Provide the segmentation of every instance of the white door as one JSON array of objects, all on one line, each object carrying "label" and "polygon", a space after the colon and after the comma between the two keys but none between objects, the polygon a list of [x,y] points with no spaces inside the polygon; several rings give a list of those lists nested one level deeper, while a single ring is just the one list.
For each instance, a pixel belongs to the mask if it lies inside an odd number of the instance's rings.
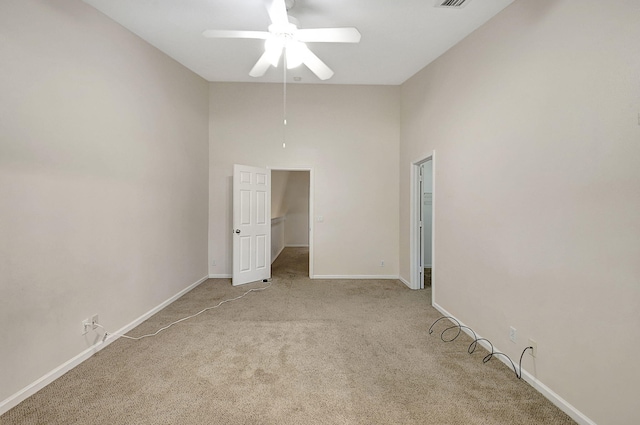
[{"label": "white door", "polygon": [[418,169],[419,175],[418,188],[419,192],[419,204],[418,213],[419,217],[418,222],[419,258],[419,270],[418,275],[419,289],[424,289],[424,226],[424,211],[423,213],[424,205],[423,201],[424,191],[424,165],[420,164]]},{"label": "white door", "polygon": [[239,285],[260,280],[271,278],[270,256],[271,242],[271,173],[269,169],[239,165],[235,164],[234,168],[233,187],[233,266],[232,285]]}]

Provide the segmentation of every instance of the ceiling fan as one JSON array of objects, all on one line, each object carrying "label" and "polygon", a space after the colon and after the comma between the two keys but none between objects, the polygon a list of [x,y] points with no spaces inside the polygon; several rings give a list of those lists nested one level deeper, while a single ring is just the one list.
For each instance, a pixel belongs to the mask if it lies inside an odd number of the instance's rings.
[{"label": "ceiling fan", "polygon": [[[207,30],[202,33],[207,38],[237,38],[260,39],[265,40],[265,51],[251,70],[249,74],[253,77],[260,77],[264,75],[270,66],[277,67],[283,52],[287,68],[292,69],[304,63],[320,80],[326,80],[332,77],[334,72],[307,47],[306,43],[324,42],[339,43],[356,43],[360,41],[361,35],[355,27],[337,28],[299,29],[296,23],[292,23],[287,13],[287,5],[284,0],[267,0],[267,11],[271,21],[267,31],[221,30]],[[291,5],[295,2],[290,0]]]}]

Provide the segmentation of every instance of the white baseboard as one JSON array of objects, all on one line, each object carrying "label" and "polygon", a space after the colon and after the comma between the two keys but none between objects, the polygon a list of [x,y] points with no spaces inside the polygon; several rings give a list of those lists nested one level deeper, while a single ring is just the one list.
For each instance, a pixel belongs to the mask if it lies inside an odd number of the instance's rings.
[{"label": "white baseboard", "polygon": [[212,274],[208,275],[208,278],[213,279],[225,279],[232,278],[232,275],[230,274]]},{"label": "white baseboard", "polygon": [[399,276],[395,275],[315,275],[310,278],[315,279],[320,279],[335,280],[339,279],[366,280],[397,280]]},{"label": "white baseboard", "polygon": [[[580,425],[595,425],[597,424],[585,415],[540,381],[524,369],[522,369],[522,378],[546,398]],[[467,326],[452,315],[445,309],[436,303],[433,303],[433,307],[439,311],[445,316],[450,316],[457,320],[462,326]],[[501,361],[511,369],[512,365],[507,359],[502,356],[494,356]],[[485,339],[479,342],[486,350],[491,351],[491,348]],[[464,332],[473,338],[473,337],[468,329],[462,328]],[[500,351],[498,347],[494,346],[494,351]],[[478,334],[476,333],[477,338],[483,338]]]},{"label": "white baseboard", "polygon": [[414,288],[413,288],[410,282],[403,278],[404,277],[399,276],[398,279],[399,280],[403,283],[410,289],[416,289]]},{"label": "white baseboard", "polygon": [[0,402],[0,415],[5,413],[61,376],[86,360],[96,353],[105,348],[120,337],[119,335],[125,334],[170,304],[209,278],[205,276],[187,287],[141,316],[112,334],[110,333],[106,339],[93,345],[72,358],[6,399]]},{"label": "white baseboard", "polygon": [[557,407],[564,412],[579,424],[582,425],[596,425],[596,423],[589,418],[540,381],[531,375],[530,373],[523,369],[522,372],[522,378],[549,400]]},{"label": "white baseboard", "polygon": [[307,244],[286,244],[285,247],[289,247],[293,248],[302,247],[308,248],[310,246]]}]

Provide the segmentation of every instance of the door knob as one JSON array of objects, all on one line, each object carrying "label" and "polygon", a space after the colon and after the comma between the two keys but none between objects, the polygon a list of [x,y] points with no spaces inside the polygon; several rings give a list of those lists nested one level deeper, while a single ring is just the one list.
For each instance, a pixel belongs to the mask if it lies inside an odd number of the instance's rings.
[{"label": "door knob", "polygon": [[241,230],[240,229],[236,229],[235,232],[236,234],[240,234],[241,232]]}]

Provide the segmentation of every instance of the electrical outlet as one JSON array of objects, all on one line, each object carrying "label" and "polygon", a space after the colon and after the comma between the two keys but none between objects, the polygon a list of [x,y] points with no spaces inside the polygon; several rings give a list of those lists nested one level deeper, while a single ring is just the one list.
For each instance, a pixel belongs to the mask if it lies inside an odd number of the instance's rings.
[{"label": "electrical outlet", "polygon": [[380,267],[384,267],[385,265],[385,263],[383,259],[381,262],[380,260]]},{"label": "electrical outlet", "polygon": [[92,327],[92,324],[89,318],[82,320],[82,335],[83,335],[87,334],[88,330]]},{"label": "electrical outlet", "polygon": [[96,314],[92,316],[91,321],[91,326],[94,331],[98,326],[96,325],[99,323],[99,319],[97,314]]},{"label": "electrical outlet", "polygon": [[528,350],[528,352],[533,358],[537,357],[537,342],[534,340],[530,338],[529,337],[528,343],[528,347],[532,347],[532,350]]},{"label": "electrical outlet", "polygon": [[212,264],[211,265],[215,267],[216,266],[217,266],[216,260],[212,260]]},{"label": "electrical outlet", "polygon": [[509,330],[509,339],[514,343],[516,343],[517,337],[517,331],[514,327],[510,327]]}]

